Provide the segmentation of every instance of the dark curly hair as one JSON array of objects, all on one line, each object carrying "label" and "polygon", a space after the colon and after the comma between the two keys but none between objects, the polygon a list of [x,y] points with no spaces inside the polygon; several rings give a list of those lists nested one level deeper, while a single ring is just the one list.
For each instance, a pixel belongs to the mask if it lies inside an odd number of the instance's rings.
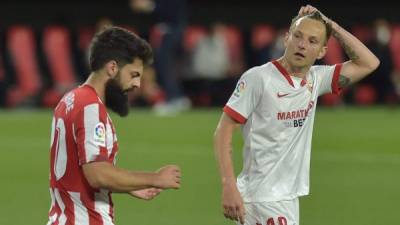
[{"label": "dark curly hair", "polygon": [[123,28],[113,26],[108,28],[103,31],[96,34],[91,43],[89,53],[89,63],[91,71],[96,71],[102,68],[105,64],[111,60],[115,60],[120,68],[129,63],[132,63],[135,58],[138,58],[142,60],[144,65],[148,65],[152,63],[153,59],[153,55],[152,50],[149,44],[144,40],[135,34]]},{"label": "dark curly hair", "polygon": [[306,17],[315,20],[319,21],[325,26],[326,34],[326,38],[324,44],[326,45],[332,33],[332,28],[331,24],[327,23],[328,22],[324,20],[320,12],[318,11],[313,12],[313,13],[305,15],[298,15],[292,19],[290,27],[290,29],[292,29],[295,23],[301,18]]}]

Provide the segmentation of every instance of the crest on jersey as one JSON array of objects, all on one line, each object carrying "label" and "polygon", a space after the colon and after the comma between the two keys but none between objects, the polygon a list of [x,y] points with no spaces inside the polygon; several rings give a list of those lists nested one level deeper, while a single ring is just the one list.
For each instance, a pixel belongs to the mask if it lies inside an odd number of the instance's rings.
[{"label": "crest on jersey", "polygon": [[240,97],[241,95],[244,91],[246,87],[246,83],[245,80],[240,80],[242,81],[239,81],[234,91],[233,95],[236,97]]},{"label": "crest on jersey", "polygon": [[307,81],[306,85],[309,91],[312,92],[313,90],[313,85],[311,81]]},{"label": "crest on jersey", "polygon": [[100,146],[105,147],[106,137],[106,132],[104,124],[101,122],[100,122],[95,126],[94,133],[94,143]]}]

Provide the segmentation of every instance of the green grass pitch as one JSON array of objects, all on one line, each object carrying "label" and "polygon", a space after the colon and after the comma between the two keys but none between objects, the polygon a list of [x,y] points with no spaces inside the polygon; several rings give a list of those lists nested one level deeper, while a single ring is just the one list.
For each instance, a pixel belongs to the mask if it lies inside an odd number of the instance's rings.
[{"label": "green grass pitch", "polygon": [[[311,169],[311,195],[300,199],[301,225],[339,225],[400,224],[399,202],[400,198],[400,109],[390,108],[348,108],[332,109],[318,108],[314,130]],[[212,146],[212,136],[220,115],[221,109],[191,111],[177,117],[161,118],[155,116],[148,111],[133,110],[128,118],[122,119],[112,114],[115,124],[120,145],[118,163],[120,167],[136,170],[155,170],[166,164],[177,164],[181,166],[183,176],[181,189],[165,191],[155,200],[146,202],[135,199],[123,194],[114,194],[116,225],[138,224],[143,225],[221,225],[235,224],[223,218],[220,202],[220,184]],[[1,155],[0,174],[0,225],[46,224],[50,201],[48,187],[49,144],[51,111],[0,111],[0,151]],[[237,174],[241,168],[241,134],[235,133],[234,159]]]}]

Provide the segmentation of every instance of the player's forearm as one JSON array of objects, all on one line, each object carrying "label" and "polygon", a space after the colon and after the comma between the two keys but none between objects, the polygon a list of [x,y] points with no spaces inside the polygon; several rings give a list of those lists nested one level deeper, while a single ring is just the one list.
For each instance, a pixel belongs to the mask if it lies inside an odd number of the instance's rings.
[{"label": "player's forearm", "polygon": [[330,20],[330,24],[332,25],[333,32],[333,36],[338,40],[346,53],[351,62],[355,64],[365,71],[364,76],[375,70],[379,64],[379,60],[363,43],[350,33],[333,21]]},{"label": "player's forearm", "polygon": [[232,159],[232,131],[228,131],[220,126],[218,126],[214,136],[214,146],[215,154],[219,170],[222,185],[234,183],[236,182],[235,180],[234,169]]},{"label": "player's forearm", "polygon": [[156,186],[157,177],[157,173],[151,172],[135,172],[124,170],[119,169],[118,168],[119,172],[114,174],[108,174],[109,176],[105,179],[103,183],[103,187],[110,190],[114,192],[128,192],[147,188]]},{"label": "player's forearm", "polygon": [[215,145],[215,151],[216,159],[218,164],[221,181],[222,185],[233,182],[235,182],[235,178],[233,165],[232,158],[231,150],[232,148],[226,144],[225,144],[220,143]]},{"label": "player's forearm", "polygon": [[158,174],[153,172],[134,172],[114,167],[111,163],[101,162],[94,165],[90,168],[84,169],[85,175],[90,185],[95,188],[99,188],[106,189],[110,190],[114,192],[128,192],[132,191],[156,186]]}]

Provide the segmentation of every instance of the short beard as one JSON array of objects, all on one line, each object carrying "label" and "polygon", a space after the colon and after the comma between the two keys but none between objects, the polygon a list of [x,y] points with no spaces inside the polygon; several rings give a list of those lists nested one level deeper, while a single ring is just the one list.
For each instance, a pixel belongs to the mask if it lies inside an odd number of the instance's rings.
[{"label": "short beard", "polygon": [[105,85],[105,105],[120,116],[123,117],[127,116],[129,113],[129,105],[127,92],[122,89],[119,80],[119,75],[115,76],[117,77],[108,80]]}]

